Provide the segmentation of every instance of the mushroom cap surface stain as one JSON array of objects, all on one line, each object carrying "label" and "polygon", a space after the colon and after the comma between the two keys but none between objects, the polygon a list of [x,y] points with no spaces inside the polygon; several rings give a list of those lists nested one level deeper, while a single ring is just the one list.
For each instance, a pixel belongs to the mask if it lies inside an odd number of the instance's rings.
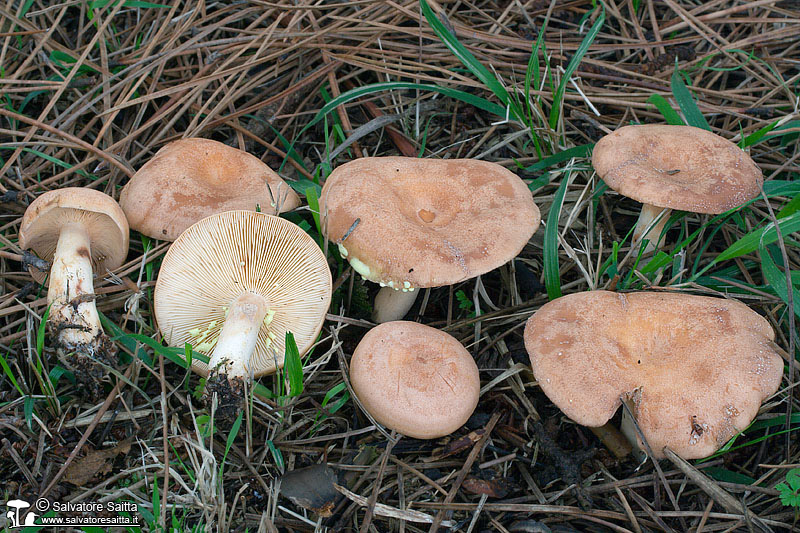
[{"label": "mushroom cap surface stain", "polygon": [[518,176],[497,164],[475,160],[437,160],[396,157],[359,158],[336,168],[327,179],[319,202],[327,238],[346,249],[348,259],[366,279],[398,288],[408,282],[410,287],[437,287],[469,279],[499,267],[519,254],[540,224],[540,215],[527,186]]},{"label": "mushroom cap surface stain", "polygon": [[687,126],[659,125],[633,125],[620,128],[600,139],[593,149],[592,163],[597,173],[609,187],[628,197],[649,205],[698,213],[719,214],[758,196],[763,178],[760,170],[747,153],[730,141],[703,129]]},{"label": "mushroom cap surface stain", "polygon": [[641,292],[625,294],[602,291],[593,291],[568,295],[545,304],[527,321],[524,336],[534,375],[545,394],[570,418],[584,426],[602,426],[615,414],[623,398],[631,400],[634,413],[656,457],[663,457],[661,450],[666,444],[685,459],[707,457],[754,419],[763,400],[777,390],[783,375],[783,359],[769,346],[775,334],[765,319],[738,301],[674,293]]}]

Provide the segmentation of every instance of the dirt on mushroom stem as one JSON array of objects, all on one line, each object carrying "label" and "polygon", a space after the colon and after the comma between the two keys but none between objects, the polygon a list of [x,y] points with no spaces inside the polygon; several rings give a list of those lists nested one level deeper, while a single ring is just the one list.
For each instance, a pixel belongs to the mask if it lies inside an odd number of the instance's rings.
[{"label": "dirt on mushroom stem", "polygon": [[96,307],[92,278],[91,245],[89,235],[82,225],[74,223],[64,225],[59,238],[52,266],[48,294],[50,309],[47,328],[51,338],[55,339],[55,346],[58,357],[88,390],[94,399],[102,392],[101,380],[107,373],[107,368],[113,366],[117,350],[115,344],[103,332]]},{"label": "dirt on mushroom stem", "polygon": [[214,412],[215,425],[224,431],[229,430],[244,407],[247,397],[247,389],[245,379],[238,376],[231,377],[217,370],[212,370],[207,378],[204,399],[210,409],[213,405],[214,399],[216,395],[216,406]]},{"label": "dirt on mushroom stem", "polygon": [[247,386],[251,379],[250,365],[261,327],[268,326],[272,319],[269,310],[268,300],[260,294],[246,291],[231,302],[227,317],[216,343],[209,362],[211,370],[207,381],[206,402],[211,408],[216,393],[218,403],[217,408],[218,423],[228,429],[245,405]]}]

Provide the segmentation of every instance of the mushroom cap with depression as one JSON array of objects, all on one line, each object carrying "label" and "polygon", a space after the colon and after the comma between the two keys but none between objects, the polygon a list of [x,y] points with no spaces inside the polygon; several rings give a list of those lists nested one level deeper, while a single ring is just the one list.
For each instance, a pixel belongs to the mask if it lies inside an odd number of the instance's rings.
[{"label": "mushroom cap with depression", "polygon": [[[162,263],[155,291],[155,313],[159,328],[168,344],[181,347],[189,342],[196,351],[207,354],[212,352],[232,301],[246,291],[259,294],[267,300],[269,310],[259,332],[255,350],[248,365],[256,376],[270,373],[283,366],[286,331],[292,332],[301,356],[313,345],[322,326],[331,298],[331,276],[325,256],[314,240],[298,226],[279,217],[248,211],[233,211],[213,215],[189,227],[171,246]],[[208,365],[195,359],[192,363],[194,370],[202,375],[208,375]]]},{"label": "mushroom cap with depression", "polygon": [[368,332],[354,351],[350,367],[350,378],[353,389],[363,406],[378,422],[407,436],[423,439],[430,439],[448,435],[463,425],[474,411],[479,399],[480,382],[478,369],[472,357],[459,341],[448,334],[416,322],[394,321],[379,325]]},{"label": "mushroom cap with depression", "polygon": [[173,241],[190,225],[215,213],[236,210],[260,211],[269,214],[292,210],[300,205],[300,198],[274,171],[253,155],[213,140],[200,138],[189,138],[172,142],[161,148],[131,179],[121,192],[120,203],[128,218],[131,228],[153,238]]},{"label": "mushroom cap with depression", "polygon": [[599,140],[593,150],[592,163],[597,173],[611,188],[628,197],[649,205],[699,213],[718,214],[740,205],[758,195],[763,178],[760,170],[747,153],[733,143],[709,131],[689,126],[661,125],[632,125],[620,128]]},{"label": "mushroom cap with depression", "polygon": [[518,176],[498,164],[476,160],[439,160],[398,157],[360,158],[336,168],[329,176],[322,190],[321,211],[326,220],[324,228],[329,239],[338,245],[355,270],[368,280],[400,289],[443,286],[469,279],[499,267],[519,254],[539,225],[540,215],[527,186]]},{"label": "mushroom cap with depression", "polygon": [[662,458],[665,445],[686,459],[707,457],[752,421],[764,399],[776,391],[782,379],[783,361],[773,348],[774,331],[766,320],[739,301],[674,293],[641,292],[624,294],[606,291],[593,291],[568,295],[545,304],[527,322],[524,335],[525,343],[538,384],[553,403],[575,422],[588,426],[603,426],[621,406],[621,398],[629,402],[640,427],[656,458]]},{"label": "mushroom cap with depression", "polygon": [[[90,250],[93,272],[98,275],[104,275],[107,270],[112,270],[120,266],[127,256],[129,241],[129,228],[124,212],[113,198],[99,191],[93,189],[73,187],[49,191],[36,198],[28,207],[22,219],[19,234],[19,245],[24,250],[33,250],[39,257],[52,262],[62,227],[70,223],[81,223],[89,235],[91,242]],[[30,273],[38,283],[42,283],[48,274],[31,268]]]}]

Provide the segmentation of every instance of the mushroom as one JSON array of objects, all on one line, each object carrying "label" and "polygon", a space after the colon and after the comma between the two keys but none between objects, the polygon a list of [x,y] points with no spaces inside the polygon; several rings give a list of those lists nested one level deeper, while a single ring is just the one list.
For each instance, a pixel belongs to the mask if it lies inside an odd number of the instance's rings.
[{"label": "mushroom", "polygon": [[11,528],[15,528],[20,527],[23,525],[20,519],[20,510],[31,506],[27,501],[17,499],[13,499],[6,502],[6,506],[14,511],[9,510],[6,514],[6,516],[9,520]]},{"label": "mushroom", "polygon": [[658,125],[634,125],[623,127],[605,136],[595,145],[592,156],[592,163],[597,173],[607,185],[621,194],[644,203],[634,233],[632,242],[637,243],[644,239],[650,241],[644,251],[651,252],[658,248],[662,232],[672,209],[709,214],[718,214],[733,208],[757,196],[763,181],[760,169],[745,152],[733,143],[706,130],[688,126]]},{"label": "mushroom", "polygon": [[417,288],[436,287],[461,282],[497,268],[518,255],[540,224],[540,214],[525,183],[517,176],[498,164],[475,160],[436,160],[401,157],[380,157],[354,160],[335,169],[327,179],[321,194],[321,212],[324,218],[323,230],[354,269],[366,279],[384,287],[375,299],[373,320],[380,322],[402,319],[413,304]]},{"label": "mushroom", "polygon": [[576,423],[593,427],[602,426],[611,418],[624,400],[628,403],[656,459],[664,457],[663,448],[667,446],[686,459],[707,457],[750,423],[757,413],[762,401],[777,390],[783,374],[783,360],[773,347],[774,332],[766,320],[739,301],[676,293],[642,292],[625,294],[606,291],[593,291],[568,295],[545,304],[527,321],[524,337],[534,376],[547,397]]},{"label": "mushroom", "polygon": [[[126,258],[129,242],[129,229],[125,215],[115,200],[102,192],[86,188],[64,188],[43,193],[29,205],[23,217],[19,233],[20,248],[33,250],[38,256],[51,262],[47,300],[50,307],[47,327],[55,339],[57,352],[64,363],[75,372],[77,378],[92,388],[93,392],[99,392],[99,380],[106,374],[104,365],[111,365],[117,348],[103,332],[96,307],[93,283],[93,272],[104,273],[121,265]],[[29,272],[36,281],[43,283],[47,274],[31,268]]]},{"label": "mushroom", "polygon": [[393,321],[376,326],[364,336],[354,352],[350,366],[350,378],[353,389],[362,406],[380,423],[407,436],[423,439],[437,438],[450,434],[464,424],[474,411],[479,399],[480,383],[478,369],[472,357],[459,341],[446,333],[415,322]]},{"label": "mushroom", "polygon": [[314,240],[298,226],[279,217],[248,211],[231,211],[210,216],[189,227],[172,245],[163,260],[154,294],[155,314],[159,328],[168,344],[181,347],[188,343],[197,351],[210,356],[208,365],[196,359],[192,360],[192,370],[207,377],[206,394],[209,399],[217,392],[219,397],[217,413],[223,424],[234,419],[242,409],[251,378],[274,372],[283,366],[286,332],[293,333],[300,355],[305,354],[316,341],[330,303],[332,281],[326,258]]},{"label": "mushroom", "polygon": [[127,215],[131,228],[152,238],[173,241],[190,225],[212,214],[233,210],[247,210],[275,214],[297,208],[300,204],[300,198],[275,172],[253,155],[216,141],[200,138],[187,138],[170,143],[161,148],[131,179],[122,190],[119,203]]}]

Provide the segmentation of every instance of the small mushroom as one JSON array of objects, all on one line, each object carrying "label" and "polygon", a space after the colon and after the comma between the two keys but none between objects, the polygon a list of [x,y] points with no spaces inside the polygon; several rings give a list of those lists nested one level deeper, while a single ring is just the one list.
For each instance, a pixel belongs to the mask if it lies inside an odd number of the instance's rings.
[{"label": "small mushroom", "polygon": [[454,338],[446,333],[415,322],[395,321],[379,325],[368,332],[354,351],[350,366],[350,379],[354,391],[363,406],[378,422],[407,436],[423,439],[432,439],[448,435],[463,425],[474,411],[479,399],[480,383],[478,368],[469,352]]},{"label": "small mushroom", "polygon": [[718,214],[733,208],[757,196],[763,179],[759,168],[745,152],[733,143],[706,130],[688,126],[658,125],[633,125],[623,127],[605,136],[595,145],[592,156],[592,163],[597,173],[607,185],[621,194],[644,204],[634,232],[633,242],[637,243],[646,238],[649,242],[645,250],[651,252],[657,248],[671,209],[700,213]]},{"label": "small mushroom", "polygon": [[121,192],[120,204],[128,218],[131,228],[152,238],[173,241],[190,225],[212,214],[233,210],[259,211],[269,214],[276,214],[297,208],[301,204],[298,195],[269,167],[253,155],[216,141],[200,138],[187,138],[170,143],[161,148],[131,179]]},{"label": "small mushroom", "polygon": [[188,342],[197,351],[210,356],[209,365],[193,358],[192,369],[207,378],[206,397],[219,394],[217,414],[222,423],[232,422],[242,409],[251,378],[274,372],[283,366],[286,332],[292,332],[301,355],[305,354],[316,341],[330,303],[332,281],[325,256],[311,237],[295,224],[275,216],[247,211],[233,211],[210,216],[191,226],[174,242],[163,260],[154,295],[155,314],[159,327],[168,345],[182,347]]},{"label": "small mushroom", "polygon": [[527,322],[524,334],[525,343],[538,384],[552,402],[577,423],[593,427],[602,426],[612,417],[624,400],[628,403],[656,459],[663,458],[663,447],[667,446],[686,459],[707,457],[750,423],[756,415],[762,401],[778,389],[783,375],[783,360],[773,347],[774,332],[766,320],[739,301],[674,293],[641,292],[625,294],[606,291],[593,291],[568,295],[545,304]]},{"label": "small mushroom", "polygon": [[413,305],[417,289],[455,284],[493,270],[517,256],[539,226],[540,214],[525,183],[513,173],[497,164],[478,160],[437,160],[400,157],[360,158],[336,168],[327,179],[321,194],[321,212],[325,221],[323,230],[355,270],[365,278],[384,287],[376,297],[373,320],[383,322],[401,319]]},{"label": "small mushroom", "polygon": [[[19,234],[20,247],[25,250],[32,249],[38,256],[51,262],[47,299],[50,306],[47,328],[55,338],[57,352],[66,365],[75,371],[76,377],[96,392],[100,391],[98,382],[106,373],[104,366],[113,365],[113,357],[116,353],[116,346],[103,332],[96,307],[93,283],[93,272],[102,274],[121,265],[127,255],[129,240],[129,230],[125,215],[115,200],[102,192],[86,188],[64,188],[43,193],[29,205],[23,217]],[[30,268],[31,275],[38,282],[43,282],[47,274]]]}]

